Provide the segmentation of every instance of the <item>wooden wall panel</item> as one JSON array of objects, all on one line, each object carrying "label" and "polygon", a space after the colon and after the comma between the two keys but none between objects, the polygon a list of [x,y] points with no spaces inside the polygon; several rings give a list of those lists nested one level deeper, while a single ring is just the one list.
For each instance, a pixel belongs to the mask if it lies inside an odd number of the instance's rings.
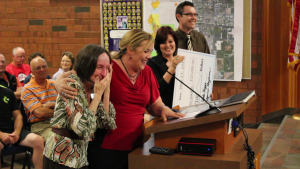
[{"label": "wooden wall panel", "polygon": [[299,82],[295,73],[287,69],[287,54],[289,42],[290,10],[287,6],[287,1],[263,0],[263,46],[262,69],[262,114],[266,114],[275,111],[288,107],[300,107],[298,96],[299,91],[298,90]]}]

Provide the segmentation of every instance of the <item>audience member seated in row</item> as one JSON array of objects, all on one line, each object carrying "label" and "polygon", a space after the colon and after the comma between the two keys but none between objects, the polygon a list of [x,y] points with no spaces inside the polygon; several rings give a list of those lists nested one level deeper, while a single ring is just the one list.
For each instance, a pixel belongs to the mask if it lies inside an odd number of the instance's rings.
[{"label": "audience member seated in row", "polygon": [[[147,111],[155,116],[162,116],[165,121],[169,116],[179,118],[185,116],[184,114],[174,112],[163,103],[159,93],[157,80],[150,67],[145,64],[151,57],[151,52],[153,49],[153,39],[151,35],[140,29],[134,29],[127,32],[121,40],[120,43],[120,51],[115,57],[113,61],[113,67],[112,78],[110,86],[111,89],[110,94],[111,101],[116,109],[116,123],[117,127],[115,130],[105,129],[99,129],[96,131],[94,141],[90,142],[88,148],[88,160],[90,169],[97,169],[101,168],[106,169],[117,168],[124,169],[128,168],[128,154],[137,147],[143,145],[143,116],[146,107]],[[56,84],[58,91],[67,91],[64,82],[67,79],[59,80],[59,77],[55,83]]]},{"label": "audience member seated in row", "polygon": [[[43,164],[43,160],[42,156],[44,147],[44,142],[42,137],[30,132],[27,130],[22,129],[23,125],[22,116],[17,104],[16,98],[11,90],[0,85],[0,105],[1,109],[0,114],[0,157],[1,155],[1,150],[6,147],[10,145],[18,145],[25,146],[33,148],[32,160],[34,165],[36,169],[42,169]],[[0,160],[0,169],[1,167],[1,158]]]},{"label": "audience member seated in row", "polygon": [[21,47],[17,47],[13,49],[12,54],[12,56],[13,62],[6,66],[6,71],[12,75],[15,75],[18,79],[20,83],[24,86],[24,83],[26,76],[30,74],[31,72],[30,66],[28,64],[24,64],[24,60],[26,56],[25,54],[25,50]]},{"label": "audience member seated in row", "polygon": [[17,76],[12,75],[6,71],[5,72],[6,64],[6,59],[3,54],[0,53],[0,85],[4,86],[8,88],[12,91],[14,92],[16,98],[20,101],[21,91],[23,86],[22,85],[16,77]]},{"label": "audience member seated in row", "polygon": [[64,52],[62,55],[61,64],[61,68],[59,68],[59,70],[53,75],[52,80],[56,80],[57,77],[62,73],[69,71],[73,69],[75,63],[75,59],[73,54],[70,52]]},{"label": "audience member seated in row", "polygon": [[[46,60],[45,56],[42,54],[38,52],[34,52],[36,53],[32,53],[28,59],[28,63],[30,64],[31,60],[32,60],[37,57],[40,57]],[[28,83],[31,79],[33,77],[31,72],[25,79],[24,84],[24,85]],[[50,75],[47,75],[47,79],[51,79]]]},{"label": "audience member seated in row", "polygon": [[42,57],[37,57],[31,61],[31,70],[34,77],[25,86],[22,91],[21,96],[24,107],[27,114],[29,118],[28,120],[31,124],[31,132],[35,133],[42,136],[46,142],[46,138],[47,139],[49,132],[52,128],[50,124],[50,120],[53,116],[54,108],[57,95],[57,92],[54,85],[54,81],[46,79],[48,73],[47,72],[48,69],[46,61]]},{"label": "audience member seated in row", "polygon": [[[112,62],[111,58],[105,49],[96,45],[89,44],[81,49],[78,54],[75,69],[76,73],[68,75],[72,80],[73,78],[74,82],[69,82],[67,85],[78,89],[78,92],[74,99],[64,97],[64,93],[57,96],[56,107],[54,112],[54,116],[51,121],[52,129],[47,140],[44,151],[44,169],[73,168],[87,168],[88,163],[87,158],[87,148],[89,140],[93,139],[96,128],[108,128],[112,130],[116,128],[115,121],[115,108],[109,100],[110,92],[110,84],[112,72],[111,62]],[[94,97],[91,96],[92,88],[94,93]]]}]

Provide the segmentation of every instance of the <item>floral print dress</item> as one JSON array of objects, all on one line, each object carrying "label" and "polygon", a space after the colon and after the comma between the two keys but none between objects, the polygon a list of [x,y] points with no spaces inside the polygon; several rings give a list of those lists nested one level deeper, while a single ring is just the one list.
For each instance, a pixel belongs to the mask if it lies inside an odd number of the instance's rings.
[{"label": "floral print dress", "polygon": [[78,94],[74,99],[66,98],[60,95],[59,94],[57,98],[54,112],[54,116],[51,120],[51,124],[53,128],[66,128],[74,131],[77,135],[82,137],[82,140],[72,139],[67,137],[61,136],[51,131],[50,132],[44,148],[44,156],[53,161],[60,164],[67,166],[71,168],[80,168],[88,165],[87,156],[87,149],[89,141],[94,138],[94,133],[97,128],[108,128],[112,130],[116,129],[115,118],[115,111],[114,107],[110,101],[109,108],[109,114],[105,113],[104,104],[101,101],[98,107],[95,115],[89,108],[89,106],[83,85],[79,77],[76,75],[71,74],[68,78],[73,78],[77,82],[68,82],[68,85],[77,89],[78,89]]}]

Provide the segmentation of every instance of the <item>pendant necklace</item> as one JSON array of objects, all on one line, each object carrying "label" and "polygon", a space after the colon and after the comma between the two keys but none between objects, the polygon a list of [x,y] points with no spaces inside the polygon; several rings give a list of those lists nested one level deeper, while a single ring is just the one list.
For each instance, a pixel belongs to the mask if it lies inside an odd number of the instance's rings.
[{"label": "pendant necklace", "polygon": [[135,75],[134,76],[130,75],[126,67],[121,58],[120,57],[121,62],[123,65],[126,71],[129,78],[132,82],[135,82],[140,72],[139,72]]}]

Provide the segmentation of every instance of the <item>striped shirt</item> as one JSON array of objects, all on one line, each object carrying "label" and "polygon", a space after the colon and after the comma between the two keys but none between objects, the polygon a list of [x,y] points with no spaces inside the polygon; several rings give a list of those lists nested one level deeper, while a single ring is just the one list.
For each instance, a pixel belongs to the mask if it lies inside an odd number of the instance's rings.
[{"label": "striped shirt", "polygon": [[47,83],[46,88],[43,87],[36,83],[35,79],[31,79],[24,87],[21,94],[21,98],[28,118],[30,118],[27,120],[31,123],[45,120],[48,118],[38,118],[34,116],[33,112],[36,108],[40,107],[44,104],[50,102],[56,102],[57,92],[54,83],[54,81],[46,79]]}]

